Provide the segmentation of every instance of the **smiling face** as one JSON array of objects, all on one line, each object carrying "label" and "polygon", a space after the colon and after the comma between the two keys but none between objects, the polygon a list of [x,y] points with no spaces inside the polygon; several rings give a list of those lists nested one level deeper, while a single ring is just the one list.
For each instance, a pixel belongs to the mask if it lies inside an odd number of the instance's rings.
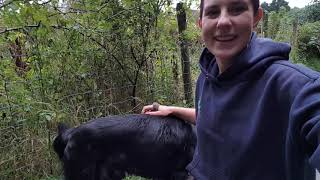
[{"label": "smiling face", "polygon": [[250,0],[204,0],[203,9],[203,16],[200,20],[199,24],[202,29],[202,36],[206,46],[213,55],[214,53],[219,67],[220,73],[229,67],[232,63],[232,58],[242,51],[247,45],[250,39],[253,29],[258,23],[262,16],[262,11],[260,8],[255,16],[254,13],[253,6]]}]

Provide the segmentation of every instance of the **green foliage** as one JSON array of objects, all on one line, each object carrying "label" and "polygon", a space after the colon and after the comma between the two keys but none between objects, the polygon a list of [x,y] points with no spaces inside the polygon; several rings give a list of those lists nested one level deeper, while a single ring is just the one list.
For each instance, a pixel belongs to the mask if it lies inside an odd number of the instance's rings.
[{"label": "green foliage", "polygon": [[278,41],[286,42],[290,42],[290,37],[292,32],[292,28],[288,28],[288,27],[292,27],[291,24],[292,24],[291,19],[287,16],[287,12],[284,8],[280,8],[282,9],[277,13],[272,12],[270,16],[269,25],[268,24],[269,30],[268,35],[272,38]]},{"label": "green foliage", "polygon": [[[296,62],[302,63],[315,69],[319,69],[320,65],[319,58],[320,60],[319,51],[320,37],[319,39],[320,31],[320,26],[319,21],[315,22],[313,22],[313,18],[308,15],[309,13],[310,6],[306,7],[301,9],[297,8],[292,9],[288,12],[285,8],[281,8],[278,12],[273,11],[268,14],[267,37],[271,38],[277,41],[286,42],[291,44],[293,49],[290,57]],[[313,23],[308,23],[312,21]]]},{"label": "green foliage", "polygon": [[267,31],[268,37],[269,37],[273,39],[275,38],[278,32],[280,24],[281,17],[279,13],[273,12],[272,12],[268,14],[269,19],[268,20],[268,33]]},{"label": "green foliage", "polygon": [[[56,157],[51,148],[52,140],[56,133],[57,122],[64,121],[71,125],[77,125],[92,118],[114,114],[133,113],[140,112],[142,105],[156,101],[166,104],[177,104],[183,102],[183,89],[181,81],[179,49],[177,45],[178,37],[175,10],[170,5],[173,1],[161,0],[146,1],[142,0],[112,0],[108,1],[100,0],[63,1],[53,0],[48,2],[38,1],[13,1],[4,6],[0,11],[0,132],[1,136],[0,147],[0,179],[59,179],[61,168]],[[199,33],[193,19],[187,23],[189,28],[185,33],[187,38],[190,42],[191,56],[195,57],[199,56],[201,45],[198,41]],[[192,12],[188,11],[189,20],[193,16]],[[193,2],[188,0],[188,6]]]},{"label": "green foliage", "polygon": [[124,179],[125,180],[146,180],[148,179],[136,176],[129,176]]},{"label": "green foliage", "polygon": [[297,45],[299,57],[300,58],[306,61],[308,61],[309,58],[316,58],[320,59],[320,21],[316,21],[318,22],[311,23],[307,23],[303,25],[300,29],[300,31],[297,40]]},{"label": "green foliage", "polygon": [[307,18],[308,22],[313,22],[320,21],[320,1],[313,1],[315,2],[311,4],[306,7],[305,8],[306,20]]},{"label": "green foliage", "polygon": [[283,0],[272,0],[272,2],[271,3],[263,2],[261,5],[262,8],[268,12],[273,12],[271,11],[277,12],[283,8],[287,10],[288,11],[290,10],[290,6],[289,6],[287,1]]},{"label": "green foliage", "polygon": [[[60,179],[61,168],[57,158],[51,149],[52,140],[56,133],[57,122],[64,121],[72,125],[77,125],[92,118],[114,114],[133,113],[140,112],[142,105],[156,101],[165,104],[175,104],[185,106],[191,106],[184,103],[180,55],[175,8],[171,6],[174,1],[162,0],[154,0],[150,1],[140,0],[85,0],[75,1],[71,0],[61,1],[56,0],[46,1],[6,1],[0,12],[0,132],[1,136],[0,147],[0,179]],[[266,17],[268,22],[261,31],[267,32],[268,37],[281,41],[291,42],[297,61],[302,57],[310,57],[302,63],[318,68],[319,30],[319,23],[304,24],[317,20],[317,6],[311,5],[313,11],[307,8],[303,9],[294,9],[288,12],[287,4],[283,1],[274,1],[270,4],[264,4],[269,13]],[[196,79],[198,71],[197,63],[202,46],[199,28],[195,25],[198,18],[197,12],[188,9],[195,0],[186,0],[188,27],[184,34],[189,43],[191,64],[193,72],[192,77]],[[141,177],[127,177],[126,179],[139,179]],[[295,22],[297,31],[295,35],[294,28]]]}]

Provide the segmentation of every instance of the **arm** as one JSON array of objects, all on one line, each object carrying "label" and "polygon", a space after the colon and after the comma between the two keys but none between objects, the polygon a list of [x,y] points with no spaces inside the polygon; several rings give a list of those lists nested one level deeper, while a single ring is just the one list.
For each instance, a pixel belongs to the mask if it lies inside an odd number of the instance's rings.
[{"label": "arm", "polygon": [[153,105],[148,105],[143,107],[142,113],[145,114],[153,115],[164,116],[172,115],[182,119],[193,124],[197,123],[196,122],[196,116],[195,109],[193,108],[188,108],[172,106],[159,105],[159,106],[156,111],[151,111],[154,109]]},{"label": "arm", "polygon": [[309,83],[304,86],[296,96],[293,102],[291,109],[289,127],[291,131],[291,138],[294,142],[300,146],[299,150],[303,152],[308,154],[309,158],[309,162],[312,166],[318,170],[320,170],[320,125],[319,127],[320,121],[320,99],[319,101],[320,93],[320,79]]}]

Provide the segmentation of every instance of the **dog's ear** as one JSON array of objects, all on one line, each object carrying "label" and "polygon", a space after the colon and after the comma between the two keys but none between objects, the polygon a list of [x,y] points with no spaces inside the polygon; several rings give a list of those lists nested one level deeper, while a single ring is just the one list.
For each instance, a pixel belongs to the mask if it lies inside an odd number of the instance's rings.
[{"label": "dog's ear", "polygon": [[65,136],[64,134],[65,132],[68,128],[68,126],[62,123],[59,123],[57,128],[58,132],[58,133],[53,142],[53,146],[54,150],[57,154],[59,156],[60,160],[62,160],[64,155],[64,151],[67,144],[68,140]]},{"label": "dog's ear", "polygon": [[63,123],[59,123],[58,126],[58,134],[63,134],[68,128],[69,130],[69,127]]}]

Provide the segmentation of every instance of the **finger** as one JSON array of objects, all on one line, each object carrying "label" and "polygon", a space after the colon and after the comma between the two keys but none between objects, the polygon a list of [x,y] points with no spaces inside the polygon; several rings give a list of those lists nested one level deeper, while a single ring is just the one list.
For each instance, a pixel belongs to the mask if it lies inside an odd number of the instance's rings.
[{"label": "finger", "polygon": [[141,112],[143,114],[147,112],[152,110],[152,105],[146,105],[148,106],[144,106]]},{"label": "finger", "polygon": [[147,111],[149,112],[145,112],[145,114],[149,115],[160,116],[166,116],[160,111]]}]

